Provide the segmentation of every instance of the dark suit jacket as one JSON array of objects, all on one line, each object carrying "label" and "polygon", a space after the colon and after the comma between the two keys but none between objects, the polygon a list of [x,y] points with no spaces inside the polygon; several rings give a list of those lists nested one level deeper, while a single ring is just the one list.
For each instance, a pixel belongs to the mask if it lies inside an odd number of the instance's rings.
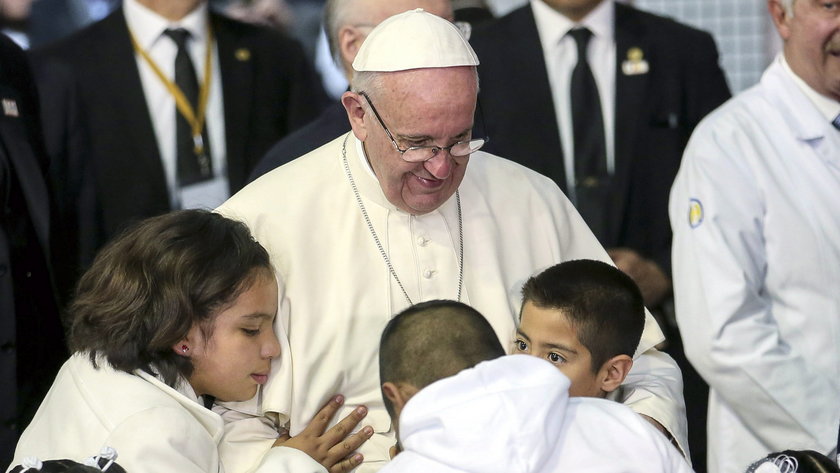
[{"label": "dark suit jacket", "polygon": [[0,465],[8,465],[11,461],[18,435],[30,420],[66,355],[66,350],[49,268],[50,199],[45,177],[46,157],[41,142],[37,95],[24,53],[5,36],[0,35],[0,181]]},{"label": "dark suit jacket", "polygon": [[[611,225],[600,241],[606,248],[629,247],[654,260],[669,274],[671,234],[667,210],[669,190],[678,168],[683,150],[692,131],[700,119],[727,99],[730,93],[719,65],[716,47],[710,35],[679,23],[615,3],[616,72],[615,111],[615,171],[607,213]],[[560,139],[542,48],[531,7],[527,5],[514,11],[488,27],[476,30],[470,40],[480,59],[480,113],[476,116],[477,135],[482,134],[482,114],[489,142],[484,149],[518,162],[552,178],[565,191],[566,183]],[[640,47],[650,67],[648,74],[624,75],[621,67],[631,47]]]},{"label": "dark suit jacket", "polygon": [[351,129],[347,114],[341,102],[334,102],[314,121],[290,134],[275,144],[256,166],[250,176],[249,182],[254,180],[266,173],[319,147],[347,132]]},{"label": "dark suit jacket", "polygon": [[[122,8],[102,20],[58,43],[36,52],[35,59],[46,96],[55,95],[56,87],[77,94],[86,116],[96,193],[101,207],[101,223],[105,237],[110,237],[130,222],[169,211],[170,202],[163,168]],[[252,168],[271,145],[287,133],[315,118],[328,101],[316,76],[296,42],[272,31],[211,14],[211,21],[218,47],[223,91],[228,176],[231,194],[243,186]],[[44,103],[45,132],[49,148],[58,149],[63,147],[54,143],[70,136],[66,111],[57,110]],[[48,77],[53,70],[69,70],[74,84],[57,84]]]}]

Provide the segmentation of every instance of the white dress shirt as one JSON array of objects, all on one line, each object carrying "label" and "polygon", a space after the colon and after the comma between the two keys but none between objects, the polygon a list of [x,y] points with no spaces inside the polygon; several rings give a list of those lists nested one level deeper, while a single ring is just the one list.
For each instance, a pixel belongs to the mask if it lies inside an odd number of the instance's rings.
[{"label": "white dress shirt", "polygon": [[778,59],[783,69],[792,79],[805,96],[809,99],[821,114],[830,122],[836,119],[840,114],[840,102],[836,101],[817,92],[811,87],[791,69],[784,56],[784,54],[780,54]]},{"label": "white dress shirt", "polygon": [[605,131],[607,159],[607,169],[611,175],[614,171],[614,121],[616,49],[614,38],[614,5],[612,0],[605,0],[579,23],[573,22],[549,6],[542,0],[530,0],[543,52],[557,120],[564,160],[567,194],[572,201],[576,201],[575,186],[574,146],[571,107],[570,85],[572,72],[578,60],[576,41],[566,34],[575,27],[586,27],[592,32],[587,51],[587,58],[598,88]]},{"label": "white dress shirt", "polygon": [[[206,114],[205,126],[208,133],[214,176],[213,180],[180,189],[177,184],[177,158],[176,107],[174,98],[160,79],[141,55],[135,54],[142,84],[167,182],[172,208],[213,208],[225,200],[229,195],[226,160],[226,145],[221,76],[217,47],[212,51],[212,76]],[[137,42],[149,55],[166,77],[174,82],[174,64],[178,46],[163,32],[170,28],[183,28],[190,31],[189,52],[199,83],[203,82],[208,34],[209,13],[206,2],[202,2],[198,7],[179,21],[173,22],[161,16],[134,0],[125,0],[123,7],[127,25]]]}]

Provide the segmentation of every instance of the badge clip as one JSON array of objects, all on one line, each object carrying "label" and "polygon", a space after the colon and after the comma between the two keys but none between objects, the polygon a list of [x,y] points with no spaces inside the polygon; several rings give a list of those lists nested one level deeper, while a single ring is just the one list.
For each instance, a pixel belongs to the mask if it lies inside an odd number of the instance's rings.
[{"label": "badge clip", "polygon": [[627,59],[622,62],[622,72],[626,75],[639,75],[649,73],[649,64],[644,58],[644,53],[639,47],[631,47],[627,53]]},{"label": "badge clip", "polygon": [[2,98],[2,106],[5,116],[14,117],[19,117],[19,112],[17,104],[14,99]]}]

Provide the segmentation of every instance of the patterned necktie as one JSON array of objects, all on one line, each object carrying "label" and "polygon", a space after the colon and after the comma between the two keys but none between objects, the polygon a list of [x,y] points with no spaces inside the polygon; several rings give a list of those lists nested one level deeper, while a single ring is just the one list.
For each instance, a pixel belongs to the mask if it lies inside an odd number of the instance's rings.
[{"label": "patterned necktie", "polygon": [[574,158],[576,205],[579,212],[599,240],[603,239],[606,224],[605,219],[606,195],[609,177],[607,170],[605,134],[600,98],[594,76],[587,60],[587,48],[593,32],[585,28],[575,28],[568,33],[577,43],[578,62],[572,72],[570,88],[574,145]]},{"label": "patterned necktie", "polygon": [[[198,183],[212,178],[213,176],[206,126],[202,128],[201,137],[203,148],[200,152],[196,152],[196,144],[191,125],[185,117],[176,108],[177,158],[177,174],[179,186],[183,187]],[[197,76],[188,52],[187,43],[191,36],[189,32],[182,28],[165,30],[164,34],[172,39],[178,48],[175,60],[175,83],[195,111],[198,107],[199,89]]]}]

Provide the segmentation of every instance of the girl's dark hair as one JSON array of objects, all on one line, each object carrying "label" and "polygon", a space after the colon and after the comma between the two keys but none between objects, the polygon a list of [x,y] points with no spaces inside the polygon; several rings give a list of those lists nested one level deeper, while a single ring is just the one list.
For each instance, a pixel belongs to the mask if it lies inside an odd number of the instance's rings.
[{"label": "girl's dark hair", "polygon": [[177,355],[172,348],[196,324],[208,339],[211,335],[214,315],[231,303],[262,274],[274,274],[266,250],[252,238],[248,229],[244,224],[205,210],[182,210],[145,220],[122,233],[102,250],[77,284],[75,299],[69,308],[70,326],[68,341],[72,352],[88,352],[93,363],[101,356],[115,369],[131,373],[135,370],[156,371],[165,383],[173,386],[179,375],[190,376],[193,366],[187,357]]}]

